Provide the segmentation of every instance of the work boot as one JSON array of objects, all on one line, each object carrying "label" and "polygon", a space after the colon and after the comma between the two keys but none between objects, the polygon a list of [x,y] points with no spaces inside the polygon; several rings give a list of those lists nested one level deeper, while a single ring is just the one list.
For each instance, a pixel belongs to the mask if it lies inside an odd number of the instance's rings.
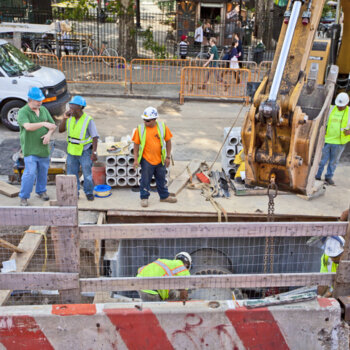
[{"label": "work boot", "polygon": [[321,177],[315,177],[316,180],[321,181]]},{"label": "work boot", "polygon": [[160,199],[160,202],[175,203],[177,202],[177,198],[169,195],[168,197],[164,199]]},{"label": "work boot", "polygon": [[20,206],[28,206],[28,203],[26,198],[21,198],[20,201]]},{"label": "work boot", "polygon": [[331,185],[335,185],[335,182],[330,178],[326,178],[325,180],[326,184]]},{"label": "work boot", "polygon": [[46,192],[42,192],[44,193],[37,194],[37,197],[43,200],[44,201],[48,201],[50,199]]},{"label": "work boot", "polygon": [[144,207],[148,207],[148,199],[147,198],[145,199],[141,199],[141,206]]},{"label": "work boot", "polygon": [[87,194],[86,196],[88,201],[94,201],[94,195],[92,194]]}]

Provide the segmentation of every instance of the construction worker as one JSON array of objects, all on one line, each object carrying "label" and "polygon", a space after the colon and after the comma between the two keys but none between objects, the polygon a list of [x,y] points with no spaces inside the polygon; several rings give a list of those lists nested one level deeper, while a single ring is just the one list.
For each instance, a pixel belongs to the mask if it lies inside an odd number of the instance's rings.
[{"label": "construction worker", "polygon": [[[324,253],[321,258],[321,266],[320,273],[336,272],[342,255],[344,251],[345,240],[340,236],[331,236],[326,239],[324,246]],[[331,297],[332,295],[333,287],[325,286],[319,286],[317,291],[319,295],[326,297]]]},{"label": "construction worker", "polygon": [[148,199],[150,195],[150,184],[153,176],[155,177],[156,185],[161,202],[176,203],[177,199],[170,195],[166,183],[166,168],[170,166],[171,150],[171,141],[172,135],[168,127],[162,122],[157,122],[158,114],[157,109],[153,107],[149,107],[144,110],[142,117],[144,124],[139,124],[133,135],[134,149],[134,167],[141,165],[142,172],[141,173],[140,189],[141,207],[148,207]]},{"label": "construction worker", "polygon": [[74,96],[69,103],[69,110],[65,112],[63,119],[60,124],[59,129],[60,133],[67,131],[67,154],[67,174],[76,175],[77,180],[78,194],[79,195],[80,184],[79,177],[79,170],[81,165],[84,180],[84,191],[88,200],[93,202],[94,198],[93,192],[94,186],[92,176],[92,163],[97,160],[97,142],[99,137],[94,120],[83,111],[86,106],[86,102],[84,98],[80,96]]},{"label": "construction worker", "polygon": [[38,197],[45,201],[49,200],[46,190],[48,172],[50,161],[49,157],[50,153],[49,143],[52,135],[56,128],[56,125],[49,112],[41,103],[46,98],[40,88],[36,87],[32,87],[28,93],[28,103],[18,111],[18,122],[20,129],[20,142],[22,151],[24,158],[25,167],[21,181],[21,189],[19,194],[21,206],[28,206],[27,200],[29,199],[35,182],[36,182],[36,192]]},{"label": "construction worker", "polygon": [[[163,259],[159,259],[149,264],[138,269],[137,277],[152,277],[175,276],[190,276],[189,270],[191,269],[192,259],[189,253],[185,252],[181,252],[176,255],[174,260]],[[188,298],[188,290],[142,290],[138,292],[140,296],[143,301],[185,300],[189,299]]]},{"label": "construction worker", "polygon": [[325,143],[322,151],[322,155],[317,174],[316,175],[316,180],[321,180],[322,173],[327,162],[328,162],[327,171],[325,177],[325,182],[329,185],[334,185],[333,176],[340,158],[344,150],[347,143],[350,142],[350,116],[348,104],[349,102],[349,95],[343,92],[337,95],[335,102],[335,106],[332,110],[328,118],[327,129],[325,137]]}]

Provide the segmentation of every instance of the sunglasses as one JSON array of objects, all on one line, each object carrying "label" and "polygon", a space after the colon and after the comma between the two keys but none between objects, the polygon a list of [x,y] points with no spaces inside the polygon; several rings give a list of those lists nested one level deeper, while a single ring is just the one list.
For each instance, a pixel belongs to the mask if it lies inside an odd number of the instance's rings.
[{"label": "sunglasses", "polygon": [[149,123],[147,122],[151,122],[157,119],[152,119],[150,120],[144,120],[144,122]]}]

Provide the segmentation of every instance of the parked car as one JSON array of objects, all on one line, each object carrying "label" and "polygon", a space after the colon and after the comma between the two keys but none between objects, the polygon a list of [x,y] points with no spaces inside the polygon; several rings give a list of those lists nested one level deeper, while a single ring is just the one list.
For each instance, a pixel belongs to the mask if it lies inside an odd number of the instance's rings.
[{"label": "parked car", "polygon": [[69,95],[64,74],[58,70],[37,65],[32,61],[18,49],[6,41],[0,38],[0,114],[2,123],[11,130],[15,131],[19,131],[19,126],[17,122],[17,118],[18,110],[26,104],[27,100],[27,94],[30,88],[34,86],[40,87],[46,98],[42,103],[50,112],[52,116],[56,116],[60,115],[64,112],[66,103],[69,101]]}]

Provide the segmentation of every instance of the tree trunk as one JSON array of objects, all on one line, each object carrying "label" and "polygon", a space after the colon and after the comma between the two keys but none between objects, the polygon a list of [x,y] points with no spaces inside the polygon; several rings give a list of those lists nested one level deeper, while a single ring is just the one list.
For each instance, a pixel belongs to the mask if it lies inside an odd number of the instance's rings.
[{"label": "tree trunk", "polygon": [[121,3],[122,10],[119,16],[119,43],[118,54],[123,57],[127,60],[131,60],[133,58],[137,57],[137,44],[136,39],[137,41],[136,29],[134,21],[134,15],[133,10],[129,10],[132,8],[132,4],[127,0],[122,0]]},{"label": "tree trunk", "polygon": [[255,31],[257,40],[262,40],[265,46],[268,48],[271,46],[271,42],[273,26],[273,18],[274,0],[256,0],[256,19],[255,24],[256,28]]}]

